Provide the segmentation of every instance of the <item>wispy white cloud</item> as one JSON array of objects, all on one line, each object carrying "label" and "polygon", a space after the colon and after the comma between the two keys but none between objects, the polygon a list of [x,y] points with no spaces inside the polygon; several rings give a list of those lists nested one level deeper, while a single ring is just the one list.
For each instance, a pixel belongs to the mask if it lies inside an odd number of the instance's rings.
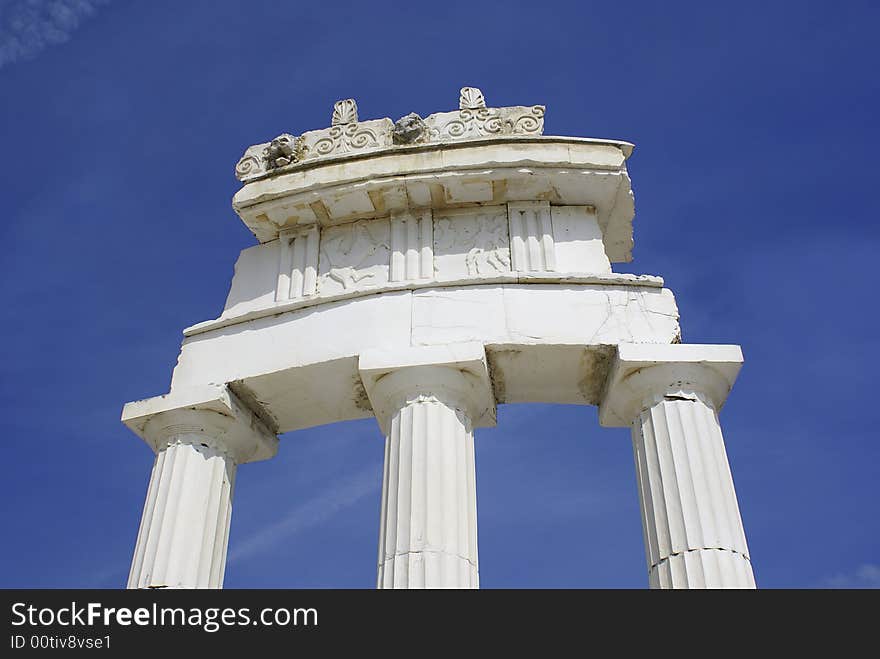
[{"label": "wispy white cloud", "polygon": [[93,15],[99,6],[105,4],[110,0],[0,0],[0,68],[20,60],[32,58],[48,47],[66,42],[85,19]]},{"label": "wispy white cloud", "polygon": [[382,471],[373,464],[345,480],[335,482],[311,499],[291,509],[278,521],[262,529],[238,544],[230,550],[228,560],[230,564],[242,559],[270,549],[291,538],[308,528],[318,525],[365,496],[379,489],[379,475]]},{"label": "wispy white cloud", "polygon": [[880,588],[880,565],[872,564],[863,564],[851,573],[835,575],[824,580],[823,585],[833,588]]}]

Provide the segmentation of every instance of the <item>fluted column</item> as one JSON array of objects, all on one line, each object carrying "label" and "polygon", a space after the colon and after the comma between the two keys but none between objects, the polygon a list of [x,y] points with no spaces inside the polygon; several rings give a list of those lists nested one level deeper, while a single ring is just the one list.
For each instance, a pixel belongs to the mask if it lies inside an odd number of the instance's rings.
[{"label": "fluted column", "polygon": [[[129,404],[123,414],[123,420],[152,446],[156,453],[128,581],[128,588],[221,588],[223,583],[232,509],[232,497],[237,466],[242,463],[271,457],[277,448],[277,440],[272,432],[225,388],[215,388],[195,399],[191,396],[172,396]],[[186,406],[172,407],[176,403]]]},{"label": "fluted column", "polygon": [[377,587],[382,588],[478,588],[476,505],[473,429],[466,412],[434,396],[421,395],[406,401],[394,416],[386,439],[380,529]]},{"label": "fluted column", "polygon": [[599,417],[604,425],[631,425],[650,588],[755,588],[755,582],[733,482],[717,413],[725,400],[743,360],[738,346],[702,346],[698,345],[646,346],[622,345],[611,374]]},{"label": "fluted column", "polygon": [[755,584],[733,483],[720,426],[712,405],[698,392],[680,390],[642,411],[633,423],[632,430],[634,452],[649,570],[649,582],[652,588],[754,588]]},{"label": "fluted column", "polygon": [[375,413],[385,435],[385,458],[381,506],[377,579],[377,588],[477,588],[479,584],[478,565],[476,492],[473,426],[494,424],[494,403],[482,345],[466,344],[464,348],[418,349],[392,355],[374,353],[361,356],[361,374]]}]

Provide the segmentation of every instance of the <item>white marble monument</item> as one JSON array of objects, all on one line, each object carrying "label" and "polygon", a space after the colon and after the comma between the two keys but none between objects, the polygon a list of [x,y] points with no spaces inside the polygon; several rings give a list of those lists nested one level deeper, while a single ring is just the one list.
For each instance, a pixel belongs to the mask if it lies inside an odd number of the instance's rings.
[{"label": "white marble monument", "polygon": [[479,583],[474,429],[494,425],[497,403],[550,402],[599,406],[602,426],[631,426],[650,586],[657,588],[753,588],[755,583],[718,417],[743,360],[738,345],[681,345],[676,302],[659,276],[613,273],[611,264],[631,261],[633,197],[625,163],[634,146],[621,141],[544,136],[544,106],[488,108],[480,89],[464,87],[456,111],[363,121],[352,98],[335,103],[330,128],[280,136],[247,149],[235,169],[243,185],[232,201],[235,210],[259,243],[241,251],[223,314],[187,328],[168,394],[126,404],[121,420],[157,452],[129,578],[130,588],[217,588],[222,587],[237,467],[276,455],[279,433],[373,415],[386,439],[377,574],[378,588],[476,588]]}]

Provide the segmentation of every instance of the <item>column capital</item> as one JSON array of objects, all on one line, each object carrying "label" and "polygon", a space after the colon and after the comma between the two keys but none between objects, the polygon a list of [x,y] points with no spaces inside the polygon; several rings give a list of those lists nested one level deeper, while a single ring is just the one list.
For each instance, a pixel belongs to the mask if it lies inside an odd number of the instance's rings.
[{"label": "column capital", "polygon": [[644,408],[668,396],[689,397],[698,396],[717,411],[721,409],[741,368],[743,357],[739,345],[679,344],[620,344],[608,374],[599,412],[600,425],[607,427],[628,427]]},{"label": "column capital", "polygon": [[146,442],[157,453],[179,437],[199,437],[198,441],[230,455],[237,464],[264,460],[272,457],[277,453],[278,439],[269,422],[261,418],[250,409],[225,385],[207,385],[177,390],[165,395],[127,403],[123,409],[121,421]]},{"label": "column capital", "polygon": [[430,397],[460,409],[468,414],[473,427],[495,426],[496,420],[496,404],[484,348],[479,341],[444,345],[415,347],[403,349],[377,349],[364,352],[359,357],[359,371],[364,388],[383,433],[387,434],[391,417],[406,403],[424,397]]}]

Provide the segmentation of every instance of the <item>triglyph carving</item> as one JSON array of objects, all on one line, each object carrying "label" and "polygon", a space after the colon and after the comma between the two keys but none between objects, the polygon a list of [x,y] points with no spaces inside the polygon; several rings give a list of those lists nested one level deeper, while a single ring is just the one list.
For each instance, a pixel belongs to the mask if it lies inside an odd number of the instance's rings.
[{"label": "triglyph carving", "polygon": [[433,278],[433,226],[431,209],[391,213],[391,252],[390,281],[400,281]]},{"label": "triglyph carving", "polygon": [[322,231],[319,268],[320,272],[319,286],[321,294],[349,291],[370,286],[380,285],[389,281],[390,241],[390,222],[386,220],[359,221],[351,224],[326,228]]},{"label": "triglyph carving", "polygon": [[435,216],[434,239],[435,270],[439,279],[452,279],[510,271],[511,267],[509,246],[507,213],[504,205],[474,209],[451,211]]},{"label": "triglyph carving", "polygon": [[319,233],[316,225],[306,228],[282,231],[279,237],[279,270],[276,291],[276,302],[284,302],[288,300],[314,295],[317,291],[317,278]]},{"label": "triglyph carving", "polygon": [[541,271],[556,271],[555,250],[550,206],[549,202],[517,202],[508,204],[510,243],[513,269],[518,272]]}]

